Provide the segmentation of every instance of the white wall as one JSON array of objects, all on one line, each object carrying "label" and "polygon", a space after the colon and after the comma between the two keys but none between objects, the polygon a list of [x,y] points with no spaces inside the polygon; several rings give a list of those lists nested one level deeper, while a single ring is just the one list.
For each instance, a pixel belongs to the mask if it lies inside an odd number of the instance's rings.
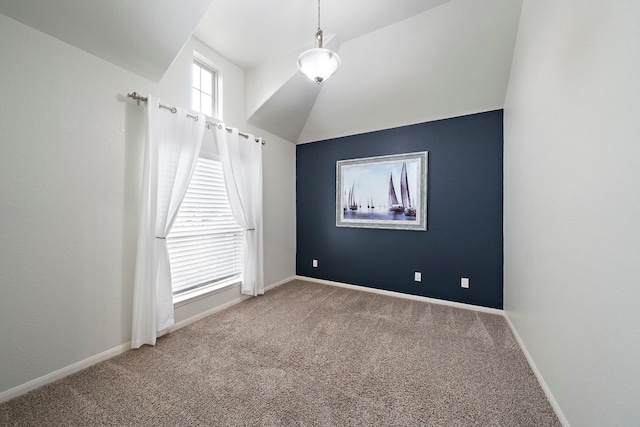
[{"label": "white wall", "polygon": [[[142,156],[141,131],[144,109],[125,97],[128,92],[154,93],[167,103],[189,107],[190,55],[195,48],[223,68],[224,118],[227,124],[265,137],[269,142],[264,151],[265,203],[265,281],[268,286],[295,275],[295,145],[247,125],[244,120],[244,72],[194,40],[190,41],[159,84],[154,83],[0,15],[0,182],[0,380],[0,396],[6,398],[27,388],[26,383],[122,346],[130,340],[132,297]],[[178,321],[215,308],[237,297],[237,290],[232,290],[178,309],[176,316]]]},{"label": "white wall", "polygon": [[505,310],[567,421],[573,426],[640,425],[640,335],[638,331],[640,291],[640,55],[640,3],[636,1],[524,0],[505,107],[505,149],[504,160]]}]

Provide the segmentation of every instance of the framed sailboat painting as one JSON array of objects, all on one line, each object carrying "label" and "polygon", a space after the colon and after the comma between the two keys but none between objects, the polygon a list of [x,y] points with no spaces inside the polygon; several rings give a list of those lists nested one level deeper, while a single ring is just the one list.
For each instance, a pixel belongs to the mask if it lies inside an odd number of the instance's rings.
[{"label": "framed sailboat painting", "polygon": [[338,161],[336,165],[336,227],[351,227],[427,231],[427,187],[428,151],[394,155],[344,160]]}]

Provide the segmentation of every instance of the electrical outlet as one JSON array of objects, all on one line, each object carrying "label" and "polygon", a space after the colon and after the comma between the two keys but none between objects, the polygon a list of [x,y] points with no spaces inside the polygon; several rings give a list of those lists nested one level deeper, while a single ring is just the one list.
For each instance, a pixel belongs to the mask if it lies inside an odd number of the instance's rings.
[{"label": "electrical outlet", "polygon": [[463,278],[465,277],[461,278],[461,283],[460,283],[462,288],[469,288],[469,278]]},{"label": "electrical outlet", "polygon": [[421,272],[415,272],[414,275],[414,281],[419,282],[421,282]]},{"label": "electrical outlet", "polygon": [[318,267],[318,260],[315,260],[315,258],[312,262],[312,266],[315,268]]}]

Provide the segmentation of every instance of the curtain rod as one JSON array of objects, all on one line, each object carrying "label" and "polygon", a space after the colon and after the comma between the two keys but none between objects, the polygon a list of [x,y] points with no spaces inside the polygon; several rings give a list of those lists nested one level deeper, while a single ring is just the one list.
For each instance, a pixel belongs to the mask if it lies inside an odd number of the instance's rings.
[{"label": "curtain rod", "polygon": [[[136,92],[127,94],[127,97],[131,98],[137,101],[138,106],[140,103],[140,101],[147,102],[148,98],[141,95]],[[159,108],[164,108],[174,113],[178,112],[176,108],[159,103]],[[221,129],[222,125],[212,122],[206,120],[206,125],[215,126]],[[259,142],[262,141],[262,145],[266,145],[266,140],[258,138],[255,138],[255,142]],[[239,135],[249,140],[249,135],[239,131]],[[197,116],[192,115],[187,112],[187,116],[193,118],[197,120]],[[230,133],[233,131],[230,127],[225,129]]]}]

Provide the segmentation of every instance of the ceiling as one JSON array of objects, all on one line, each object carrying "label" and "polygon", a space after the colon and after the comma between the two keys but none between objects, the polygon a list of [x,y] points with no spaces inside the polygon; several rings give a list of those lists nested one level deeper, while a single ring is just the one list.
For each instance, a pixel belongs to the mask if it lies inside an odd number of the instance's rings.
[{"label": "ceiling", "polygon": [[[245,69],[254,67],[270,59],[282,56],[303,47],[308,48],[313,47],[317,25],[318,3],[314,0],[213,0],[212,5],[203,17],[194,34],[199,39],[234,63]],[[334,34],[343,42],[395,23],[435,7],[451,0],[322,0],[320,4],[321,8],[321,26],[326,36]]]},{"label": "ceiling", "polygon": [[193,32],[198,23],[211,4],[212,0],[189,0],[189,8],[184,8],[181,2],[148,0],[0,0],[0,13],[94,55],[156,82],[160,80]]},{"label": "ceiling", "polygon": [[[158,82],[192,35],[246,71],[246,121],[295,143],[304,142],[369,130],[378,126],[401,125],[403,120],[410,122],[423,121],[502,107],[504,100],[522,0],[321,0],[321,26],[325,34],[325,45],[341,54],[343,65],[336,75],[319,86],[302,78],[296,69],[295,59],[299,53],[313,46],[318,13],[316,0],[192,0],[185,2],[146,0],[0,0],[0,13],[151,80]],[[372,111],[371,103],[398,105],[393,110],[400,120],[387,120],[390,116],[384,108]],[[386,54],[395,62],[384,63]],[[379,97],[372,101],[371,92]]]}]

